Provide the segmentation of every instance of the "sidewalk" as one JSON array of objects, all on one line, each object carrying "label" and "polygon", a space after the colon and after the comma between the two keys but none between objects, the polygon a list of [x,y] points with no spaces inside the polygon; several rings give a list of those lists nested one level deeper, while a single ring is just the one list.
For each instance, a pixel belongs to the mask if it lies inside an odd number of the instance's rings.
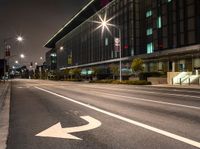
[{"label": "sidewalk", "polygon": [[164,84],[161,84],[157,85],[151,85],[157,87],[170,88],[174,88],[187,89],[197,89],[198,90],[199,89],[200,91],[200,85],[174,85]]},{"label": "sidewalk", "polygon": [[6,82],[5,84],[2,82],[0,82],[0,110],[1,112],[2,108],[5,98],[4,99],[5,93],[7,90],[9,83],[10,82]]},{"label": "sidewalk", "polygon": [[9,123],[10,107],[10,93],[11,85],[10,85],[11,83],[9,81],[4,84],[1,81],[0,86],[0,149],[5,149],[6,147],[7,140],[9,128]]}]

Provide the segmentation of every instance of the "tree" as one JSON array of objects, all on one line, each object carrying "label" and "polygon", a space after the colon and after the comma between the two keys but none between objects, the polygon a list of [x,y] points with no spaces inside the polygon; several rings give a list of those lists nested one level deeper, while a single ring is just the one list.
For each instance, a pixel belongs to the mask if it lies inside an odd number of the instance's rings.
[{"label": "tree", "polygon": [[67,79],[68,78],[70,73],[69,74],[70,70],[69,69],[65,69],[64,72],[64,79]]},{"label": "tree", "polygon": [[71,80],[73,77],[74,73],[73,69],[70,69],[69,72],[70,77],[71,75]]},{"label": "tree", "polygon": [[73,73],[76,79],[80,79],[81,71],[82,70],[78,68],[74,68],[76,69],[73,69]]},{"label": "tree", "polygon": [[119,73],[119,69],[117,65],[115,64],[111,64],[109,67],[111,72],[112,72],[113,77],[113,81],[115,78]]},{"label": "tree", "polygon": [[92,74],[95,78],[98,74],[98,67],[93,67],[91,68],[93,73]]},{"label": "tree", "polygon": [[143,66],[144,62],[142,59],[138,58],[137,58],[135,59],[134,59],[131,65],[131,67],[132,71],[136,73],[137,77],[139,74],[140,73],[144,70]]},{"label": "tree", "polygon": [[71,76],[71,80],[73,76],[77,79],[81,78],[80,77],[81,71],[79,68],[73,68],[75,69],[71,69],[70,68],[69,73]]},{"label": "tree", "polygon": [[101,67],[96,66],[98,67],[93,67],[92,69],[93,73],[93,77],[94,76],[98,79],[103,79],[107,77],[107,72],[108,74],[107,70],[109,69]]}]

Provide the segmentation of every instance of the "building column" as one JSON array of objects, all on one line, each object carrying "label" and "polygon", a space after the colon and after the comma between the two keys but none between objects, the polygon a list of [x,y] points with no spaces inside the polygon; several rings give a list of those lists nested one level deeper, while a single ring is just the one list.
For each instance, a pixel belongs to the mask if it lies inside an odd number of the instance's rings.
[{"label": "building column", "polygon": [[175,72],[175,62],[173,60],[172,65],[172,72]]}]

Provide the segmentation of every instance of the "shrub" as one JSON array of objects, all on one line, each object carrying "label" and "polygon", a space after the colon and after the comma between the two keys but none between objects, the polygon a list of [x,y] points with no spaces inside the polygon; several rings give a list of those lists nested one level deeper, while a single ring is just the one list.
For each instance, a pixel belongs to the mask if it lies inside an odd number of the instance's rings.
[{"label": "shrub", "polygon": [[77,82],[81,82],[83,80],[81,79],[67,79],[64,81],[68,81]]},{"label": "shrub", "polygon": [[151,85],[151,82],[149,82],[145,80],[138,80],[132,81],[134,80],[128,80],[120,82],[119,80],[112,82],[115,84],[121,84],[134,85]]},{"label": "shrub", "polygon": [[119,84],[134,85],[151,85],[151,82],[149,82],[145,80],[138,80],[134,81],[130,80],[126,80],[121,82],[118,80],[98,80],[96,81],[90,81],[90,83],[104,83],[115,84]]},{"label": "shrub", "polygon": [[94,80],[96,81],[93,80],[89,82],[92,83],[109,83],[109,84],[113,82],[113,80]]}]

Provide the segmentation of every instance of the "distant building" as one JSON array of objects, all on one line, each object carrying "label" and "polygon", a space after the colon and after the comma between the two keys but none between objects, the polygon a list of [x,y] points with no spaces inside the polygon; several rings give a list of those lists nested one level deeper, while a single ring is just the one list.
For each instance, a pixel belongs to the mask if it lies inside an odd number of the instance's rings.
[{"label": "distant building", "polygon": [[108,67],[109,64],[119,62],[119,53],[114,46],[114,37],[118,37],[118,32],[114,27],[110,27],[111,34],[105,30],[103,34],[101,29],[95,30],[99,26],[94,22],[99,20],[99,15],[104,17],[106,13],[108,19],[114,17],[110,23],[120,26],[122,33],[122,56],[123,66],[129,64],[134,58],[139,57],[145,60],[145,71],[161,71],[165,72],[172,71],[193,71],[200,68],[200,0],[108,0],[92,0],[80,11],[61,29],[46,43],[45,47],[52,49],[55,53],[47,53],[47,59],[51,69],[56,67],[52,67],[52,54],[57,58],[56,65],[59,70],[74,68],[79,67],[79,68],[88,69],[94,66],[99,66]]},{"label": "distant building", "polygon": [[8,70],[7,61],[4,59],[0,59],[0,77],[1,79],[4,75],[4,67],[6,67],[5,72],[9,71]]},{"label": "distant building", "polygon": [[46,64],[45,64],[48,70],[56,70],[57,66],[57,55],[55,50],[53,49],[49,51],[46,53]]}]

